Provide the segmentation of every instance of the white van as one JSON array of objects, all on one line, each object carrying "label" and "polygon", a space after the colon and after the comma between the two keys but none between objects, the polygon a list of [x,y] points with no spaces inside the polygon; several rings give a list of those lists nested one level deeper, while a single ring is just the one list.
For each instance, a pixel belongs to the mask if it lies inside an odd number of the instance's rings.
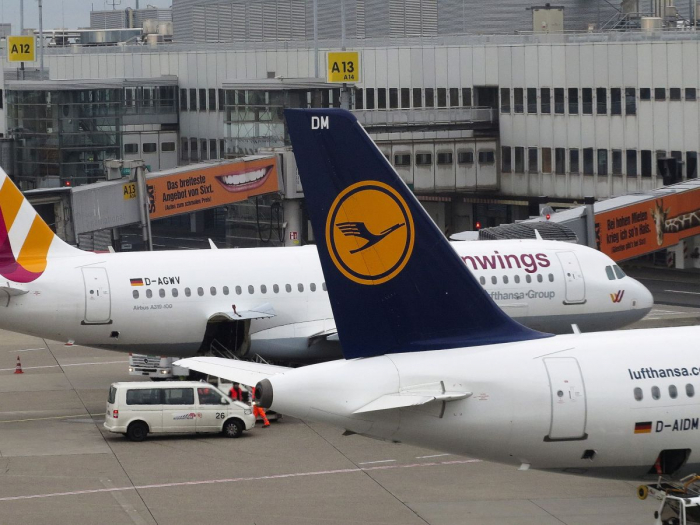
[{"label": "white van", "polygon": [[119,382],[111,384],[106,411],[105,428],[111,432],[124,434],[133,441],[143,441],[149,433],[210,433],[221,432],[228,437],[239,437],[243,431],[254,427],[255,421],[251,407],[241,402],[233,401],[215,387],[205,382],[183,381],[158,383],[146,382]]}]

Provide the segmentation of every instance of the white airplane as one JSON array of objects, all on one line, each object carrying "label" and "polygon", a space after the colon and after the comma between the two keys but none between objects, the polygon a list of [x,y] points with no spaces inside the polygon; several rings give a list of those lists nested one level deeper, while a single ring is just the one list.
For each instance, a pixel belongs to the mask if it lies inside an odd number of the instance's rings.
[{"label": "white airplane", "polygon": [[[318,243],[319,253],[345,359],[295,369],[197,356],[179,361],[178,365],[250,385],[256,383],[256,398],[260,405],[291,416],[330,423],[353,433],[519,466],[523,470],[531,468],[614,478],[683,475],[700,470],[700,361],[697,355],[700,326],[552,336],[523,327],[501,311],[462,262],[352,114],[341,110],[286,110],[286,118]],[[347,239],[343,232],[350,221],[381,237]]]},{"label": "white airplane", "polygon": [[[342,357],[317,251],[314,246],[282,249],[270,248],[134,253],[90,253],[73,248],[56,237],[4,172],[0,172],[0,283],[0,328],[75,344],[141,354],[187,357],[207,353],[212,347],[229,349],[239,356],[261,356],[267,360],[304,362]],[[617,328],[641,319],[652,308],[653,298],[643,285],[623,273],[609,257],[595,250],[574,244],[549,241],[517,241],[455,242],[452,246],[497,302],[508,314],[538,330],[568,332],[574,322],[584,331]],[[350,240],[367,233],[347,224],[345,234]]]}]

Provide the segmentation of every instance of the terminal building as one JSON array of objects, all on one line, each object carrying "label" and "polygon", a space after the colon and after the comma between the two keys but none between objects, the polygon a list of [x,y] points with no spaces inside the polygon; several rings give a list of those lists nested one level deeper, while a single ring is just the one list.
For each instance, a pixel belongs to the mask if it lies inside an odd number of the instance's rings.
[{"label": "terminal building", "polygon": [[[340,107],[344,99],[441,228],[448,233],[522,220],[539,213],[542,204],[567,208],[589,197],[600,200],[697,178],[697,157],[700,146],[700,105],[698,101],[700,44],[693,13],[670,2],[572,2],[540,6],[518,1],[494,4],[446,0],[393,1],[347,0],[342,3],[318,0],[315,14],[312,0],[232,1],[173,1],[173,42],[100,46],[52,46],[44,50],[48,81],[15,80],[5,63],[4,106],[0,114],[0,129],[15,147],[10,173],[28,188],[89,182],[99,177],[98,163],[104,159],[134,159],[156,154],[161,161],[146,162],[154,169],[254,154],[289,144],[282,113],[283,107]],[[343,49],[360,52],[360,81],[346,87],[326,82],[326,53]],[[114,89],[112,114],[86,116],[84,112],[102,89]],[[69,153],[59,130],[66,126],[91,136]],[[74,118],[64,101],[69,91],[82,117]],[[93,144],[102,135],[89,133],[94,124],[109,144]],[[41,116],[33,120],[28,114],[32,99]],[[75,167],[61,167],[61,158],[70,158]]]}]

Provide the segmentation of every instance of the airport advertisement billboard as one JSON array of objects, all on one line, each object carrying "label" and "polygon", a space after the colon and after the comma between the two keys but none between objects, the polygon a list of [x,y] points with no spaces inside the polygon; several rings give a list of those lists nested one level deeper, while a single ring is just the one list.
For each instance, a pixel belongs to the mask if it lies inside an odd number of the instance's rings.
[{"label": "airport advertisement billboard", "polygon": [[196,166],[189,169],[179,169],[172,173],[147,180],[147,190],[149,202],[149,211],[151,219],[157,219],[179,214],[198,211],[242,201],[260,195],[280,191],[276,156],[262,158],[256,157],[250,160],[242,159],[211,165]]},{"label": "airport advertisement billboard", "polygon": [[683,238],[700,234],[700,187],[699,189],[673,194],[668,194],[654,200],[649,200],[596,215],[596,237],[598,248],[614,260],[619,261],[638,256],[677,244]]}]

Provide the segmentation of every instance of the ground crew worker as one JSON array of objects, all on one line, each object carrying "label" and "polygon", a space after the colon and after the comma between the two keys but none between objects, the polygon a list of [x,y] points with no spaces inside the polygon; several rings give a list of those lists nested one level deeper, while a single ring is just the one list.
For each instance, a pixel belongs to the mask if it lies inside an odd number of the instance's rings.
[{"label": "ground crew worker", "polygon": [[[266,416],[265,409],[257,405],[254,400],[252,404],[253,410],[253,414],[256,418],[260,417],[263,421],[263,428],[266,428],[270,426],[270,422]],[[253,399],[255,399],[255,387],[253,387],[251,393]]]},{"label": "ground crew worker", "polygon": [[240,387],[239,383],[233,383],[232,387],[229,392],[229,397],[235,401],[243,401],[243,393],[241,388]]}]

